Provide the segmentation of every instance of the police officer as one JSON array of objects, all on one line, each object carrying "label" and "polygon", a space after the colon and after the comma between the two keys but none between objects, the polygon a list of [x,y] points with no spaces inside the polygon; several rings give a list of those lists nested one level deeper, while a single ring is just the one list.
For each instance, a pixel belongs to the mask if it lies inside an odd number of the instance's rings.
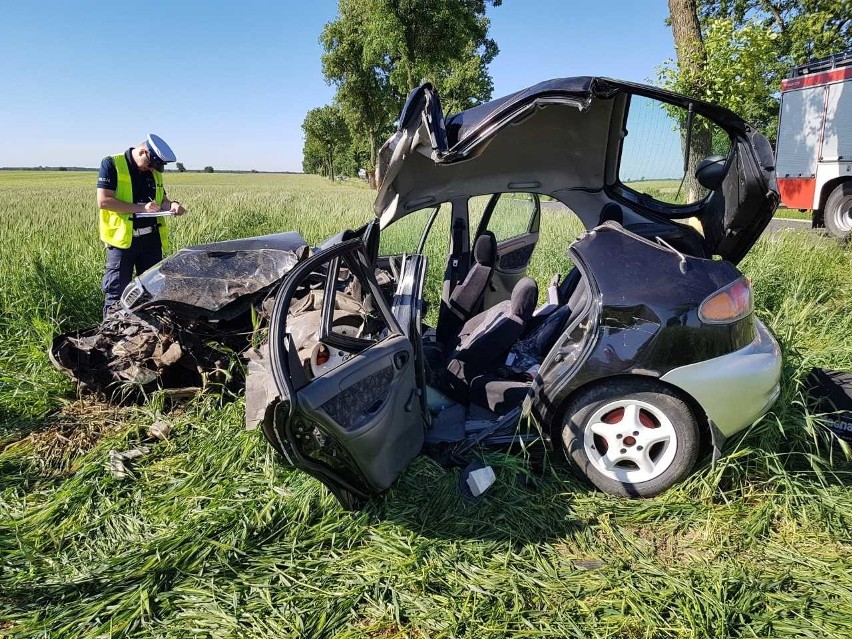
[{"label": "police officer", "polygon": [[157,135],[149,134],[146,141],[120,154],[103,158],[98,178],[97,199],[99,210],[99,236],[106,246],[106,265],[101,287],[105,294],[104,317],[112,305],[119,300],[121,294],[132,279],[134,268],[137,276],[163,259],[163,250],[168,248],[168,233],[165,216],[149,217],[136,217],[137,213],[167,211],[177,216],[187,212],[179,202],[169,200],[163,187],[162,172],[166,164],[177,160],[171,148]]}]

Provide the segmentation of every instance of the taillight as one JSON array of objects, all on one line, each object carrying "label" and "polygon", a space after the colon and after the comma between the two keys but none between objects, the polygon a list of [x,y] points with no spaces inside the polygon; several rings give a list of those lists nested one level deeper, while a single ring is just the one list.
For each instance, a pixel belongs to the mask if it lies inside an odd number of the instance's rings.
[{"label": "taillight", "polygon": [[753,312],[753,302],[751,286],[747,278],[741,277],[713,294],[704,300],[699,308],[699,319],[705,323],[730,323],[746,317]]}]

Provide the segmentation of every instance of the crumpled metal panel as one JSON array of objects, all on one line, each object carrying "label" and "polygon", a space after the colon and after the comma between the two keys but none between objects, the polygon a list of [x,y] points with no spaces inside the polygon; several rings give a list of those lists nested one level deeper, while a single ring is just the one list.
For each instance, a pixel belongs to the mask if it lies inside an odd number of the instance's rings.
[{"label": "crumpled metal panel", "polygon": [[269,360],[268,343],[264,343],[259,349],[251,349],[245,353],[244,357],[247,361],[247,370],[245,396],[245,424],[247,429],[255,429],[265,418],[269,407],[280,398],[274,379]]},{"label": "crumpled metal panel", "polygon": [[182,249],[139,276],[139,282],[151,297],[146,299],[145,304],[174,302],[214,313],[240,298],[257,292],[277,282],[306,255],[308,248],[303,238],[296,232],[291,232],[246,239],[207,244]]}]

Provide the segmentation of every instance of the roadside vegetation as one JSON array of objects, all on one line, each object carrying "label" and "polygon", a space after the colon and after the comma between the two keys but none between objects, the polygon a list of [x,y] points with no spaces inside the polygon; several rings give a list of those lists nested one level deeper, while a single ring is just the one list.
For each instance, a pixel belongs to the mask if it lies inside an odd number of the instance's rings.
[{"label": "roadside vegetation", "polygon": [[[678,192],[680,185],[680,180],[674,179],[659,179],[657,180],[638,180],[625,182],[627,186],[639,192],[661,201],[677,203],[687,203],[686,191],[682,191],[679,197]],[[775,213],[776,218],[803,220],[811,220],[813,214],[809,211],[800,211],[796,209],[788,209],[780,206]]]},{"label": "roadside vegetation", "polygon": [[[534,470],[524,455],[481,451],[497,471],[498,483],[475,505],[460,498],[457,472],[442,470],[427,458],[419,458],[384,498],[372,501],[364,513],[346,514],[319,483],[280,464],[258,432],[243,429],[243,398],[207,394],[173,408],[157,393],[142,405],[118,407],[75,396],[71,384],[51,367],[45,354],[53,334],[99,321],[103,251],[96,238],[93,173],[4,173],[0,182],[0,633],[18,637],[144,636],[335,637],[680,637],[852,637],[852,468],[846,450],[830,437],[802,395],[802,378],[812,366],[852,370],[852,252],[829,239],[788,230],[760,240],[741,267],[754,283],[758,314],[777,336],[784,353],[783,394],[771,412],[736,441],[715,469],[705,461],[689,481],[652,500],[628,500],[597,493],[568,473],[559,453]],[[168,177],[167,190],[192,211],[173,225],[175,246],[297,229],[312,245],[344,227],[356,228],[371,219],[374,191],[313,176],[182,173]],[[567,267],[566,247],[581,229],[570,213],[545,210],[531,273],[541,284]],[[108,451],[134,447],[157,419],[172,425],[172,435],[134,463],[133,477],[114,478],[106,468]],[[419,212],[381,239],[385,252],[414,250],[427,215]],[[427,246],[433,307],[447,238],[440,213]]]}]

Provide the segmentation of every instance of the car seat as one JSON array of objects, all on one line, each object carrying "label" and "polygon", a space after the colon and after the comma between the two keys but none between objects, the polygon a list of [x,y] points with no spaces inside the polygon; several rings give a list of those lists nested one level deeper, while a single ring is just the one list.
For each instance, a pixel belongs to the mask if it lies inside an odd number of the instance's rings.
[{"label": "car seat", "polygon": [[497,258],[497,243],[494,234],[490,231],[484,231],[475,242],[473,251],[474,263],[463,282],[457,285],[450,295],[449,304],[442,304],[440,309],[436,335],[438,342],[445,344],[451,343],[457,335],[458,331],[465,322],[481,310],[483,300],[486,289],[490,284]]},{"label": "car seat", "polygon": [[536,373],[527,371],[519,376],[517,366],[522,361],[522,368],[528,366],[531,359],[540,364],[547,356],[567,327],[571,325],[588,307],[591,293],[587,284],[581,282],[579,272],[575,267],[566,278],[572,283],[568,301],[540,321],[537,326],[532,326],[540,317],[533,317],[527,325],[527,332],[511,349],[511,353],[519,355],[510,367],[516,374],[507,376],[504,372],[489,372],[470,379],[468,393],[470,403],[488,409],[498,415],[503,415],[520,405],[529,392],[532,379]]},{"label": "car seat", "polygon": [[447,365],[448,381],[456,394],[466,396],[470,381],[479,375],[497,368],[504,363],[511,348],[521,336],[532,315],[538,296],[538,286],[532,278],[524,277],[514,287],[510,300],[506,300],[471,318],[461,328],[455,348],[449,357]]}]

